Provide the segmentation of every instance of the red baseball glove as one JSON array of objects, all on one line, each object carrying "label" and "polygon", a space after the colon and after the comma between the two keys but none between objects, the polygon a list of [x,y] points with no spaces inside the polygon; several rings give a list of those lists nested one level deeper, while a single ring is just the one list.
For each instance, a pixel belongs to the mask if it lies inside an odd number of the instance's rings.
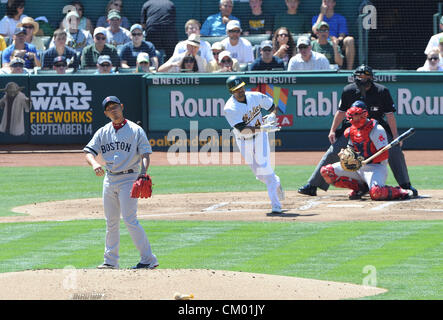
[{"label": "red baseball glove", "polygon": [[151,197],[152,193],[152,181],[149,175],[145,174],[146,175],[140,175],[136,181],[134,183],[131,190],[131,197],[134,198],[147,198]]}]

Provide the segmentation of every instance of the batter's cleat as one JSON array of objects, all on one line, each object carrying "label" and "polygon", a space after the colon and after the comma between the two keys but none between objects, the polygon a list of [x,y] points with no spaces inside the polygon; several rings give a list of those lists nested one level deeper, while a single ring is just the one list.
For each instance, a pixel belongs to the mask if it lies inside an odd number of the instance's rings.
[{"label": "batter's cleat", "polygon": [[317,187],[313,186],[309,185],[311,184],[307,184],[302,187],[298,189],[298,193],[305,195],[313,196],[317,196]]},{"label": "batter's cleat", "polygon": [[279,187],[277,189],[277,194],[279,201],[283,201],[285,198],[285,194],[283,189],[281,185],[279,185]]},{"label": "batter's cleat", "polygon": [[145,264],[139,263],[135,266],[131,268],[134,269],[154,269],[158,267],[159,265],[158,263],[152,264]]},{"label": "batter's cleat", "polygon": [[118,269],[114,266],[109,264],[104,263],[98,266],[97,265],[97,269]]},{"label": "batter's cleat", "polygon": [[270,213],[275,214],[279,214],[283,213],[283,212],[280,206],[273,206],[272,208],[272,212]]},{"label": "batter's cleat", "polygon": [[361,189],[357,191],[353,190],[349,195],[349,199],[352,200],[358,200],[362,198],[362,196],[363,196],[369,192],[369,189],[367,185],[366,184],[360,188]]}]

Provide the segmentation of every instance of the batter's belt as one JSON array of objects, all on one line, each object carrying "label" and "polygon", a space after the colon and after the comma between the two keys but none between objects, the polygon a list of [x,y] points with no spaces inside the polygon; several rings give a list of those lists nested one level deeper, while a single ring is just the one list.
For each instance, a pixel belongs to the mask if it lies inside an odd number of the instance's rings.
[{"label": "batter's belt", "polygon": [[128,174],[136,172],[132,169],[127,170],[118,172],[113,172],[109,170],[106,170],[109,174],[114,175]]}]

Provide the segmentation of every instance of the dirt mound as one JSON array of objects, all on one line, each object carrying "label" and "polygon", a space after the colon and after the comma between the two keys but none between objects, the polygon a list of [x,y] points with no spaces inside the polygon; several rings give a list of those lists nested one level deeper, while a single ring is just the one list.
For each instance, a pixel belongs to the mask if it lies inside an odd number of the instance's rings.
[{"label": "dirt mound", "polygon": [[90,300],[102,299],[111,300],[115,299],[124,300],[172,300],[177,292],[183,294],[193,294],[195,300],[306,300],[330,300],[365,297],[383,293],[387,290],[374,287],[343,283],[299,278],[283,276],[215,270],[183,269],[131,270],[109,270],[64,268],[57,270],[42,270],[6,273],[0,274],[0,299],[8,299],[67,300],[71,299]]}]

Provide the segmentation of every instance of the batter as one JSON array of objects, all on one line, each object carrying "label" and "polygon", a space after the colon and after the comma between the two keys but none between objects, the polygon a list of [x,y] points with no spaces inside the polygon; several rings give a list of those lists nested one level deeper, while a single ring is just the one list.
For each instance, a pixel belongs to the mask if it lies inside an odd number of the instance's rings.
[{"label": "batter", "polygon": [[[120,239],[119,230],[121,214],[131,237],[140,254],[141,260],[133,269],[145,268],[154,270],[158,265],[158,260],[152,252],[150,244],[143,228],[137,220],[137,209],[138,199],[130,196],[132,186],[139,176],[145,175],[149,166],[150,156],[152,150],[144,130],[136,124],[124,118],[123,113],[124,106],[116,96],[110,96],[105,98],[102,104],[105,116],[112,121],[98,130],[83,150],[86,154],[86,160],[92,167],[97,176],[105,176],[103,183],[103,202],[106,221],[106,233],[104,259],[104,263],[97,268],[104,269],[115,269],[119,267],[119,247]],[[106,173],[96,159],[100,153],[106,163]]]},{"label": "batter", "polygon": [[[374,158],[369,164],[363,166],[358,170],[354,172],[344,170],[339,162],[323,166],[320,171],[322,176],[326,182],[340,188],[348,188],[352,190],[348,197],[352,200],[359,199],[369,191],[371,199],[376,200],[383,200],[406,199],[410,197],[409,192],[398,187],[385,186],[388,173],[387,165],[389,154],[387,151]],[[368,119],[368,109],[366,105],[363,101],[356,101],[352,105],[346,112],[346,116],[351,125],[344,133],[345,138],[349,139],[348,144],[363,157],[368,158],[384,147],[388,144],[388,138],[385,130],[375,119]]]},{"label": "batter", "polygon": [[[245,83],[237,76],[232,76],[227,79],[227,85],[228,89],[232,95],[225,104],[224,109],[224,114],[229,124],[233,129],[234,135],[242,156],[255,174],[256,178],[266,184],[269,197],[271,201],[272,213],[283,213],[280,201],[284,200],[284,193],[280,182],[280,178],[275,174],[271,165],[271,156],[270,147],[268,139],[268,132],[274,132],[280,129],[277,125],[276,120],[276,115],[279,107],[275,107],[271,98],[259,92],[246,92],[244,87]],[[262,108],[270,112],[265,122],[263,119],[261,112]]]}]

